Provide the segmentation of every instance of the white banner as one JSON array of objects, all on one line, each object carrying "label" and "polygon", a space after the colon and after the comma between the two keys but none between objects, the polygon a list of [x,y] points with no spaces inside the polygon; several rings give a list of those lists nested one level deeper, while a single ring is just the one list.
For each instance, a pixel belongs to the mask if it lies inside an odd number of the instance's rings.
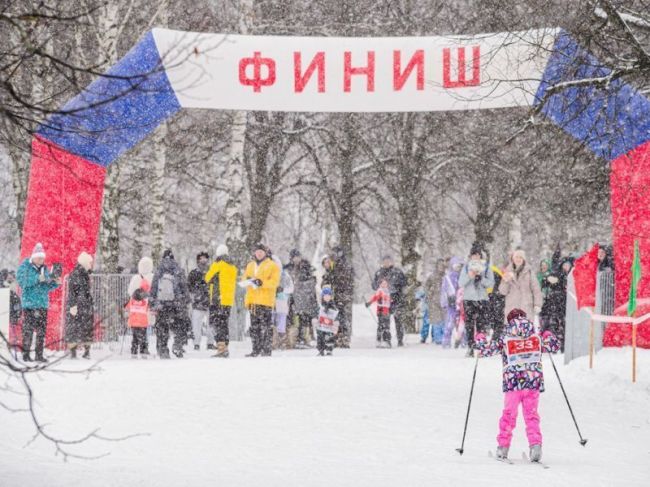
[{"label": "white banner", "polygon": [[532,105],[558,30],[548,29],[469,36],[370,38],[348,38],[249,36],[193,33],[154,28],[153,35],[169,79],[181,106],[197,108],[321,112],[385,112],[461,110]]}]

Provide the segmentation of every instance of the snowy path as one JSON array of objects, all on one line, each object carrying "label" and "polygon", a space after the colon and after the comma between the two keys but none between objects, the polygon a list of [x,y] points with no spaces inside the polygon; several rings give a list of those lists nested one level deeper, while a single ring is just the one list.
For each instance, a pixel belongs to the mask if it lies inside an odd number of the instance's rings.
[{"label": "snowy path", "polygon": [[[596,355],[596,369],[590,372],[584,359],[565,367],[556,359],[584,436],[590,439],[587,447],[582,449],[550,363],[545,368],[547,387],[541,402],[544,459],[552,468],[545,470],[533,465],[504,465],[488,458],[487,452],[495,448],[496,427],[502,400],[499,358],[481,360],[464,457],[458,455],[473,363],[458,351],[445,351],[430,345],[420,345],[414,335],[405,349],[375,350],[371,320],[363,308],[357,308],[356,335],[351,350],[336,350],[334,357],[317,358],[313,350],[278,352],[271,358],[244,359],[248,344],[235,344],[230,361],[210,359],[207,352],[191,353],[181,361],[112,359],[102,363],[102,371],[88,377],[43,375],[40,381],[32,379],[40,401],[39,413],[57,434],[71,438],[99,427],[107,437],[142,432],[151,434],[119,443],[88,442],[76,452],[111,455],[96,461],[71,460],[66,464],[53,455],[53,447],[42,439],[22,449],[34,432],[26,415],[0,411],[0,487],[148,486],[374,486],[467,485],[584,486],[650,486],[650,351],[639,351],[640,381],[633,387],[629,379],[630,350],[607,350]],[[518,459],[527,447],[521,417],[513,440],[512,457]],[[82,367],[81,361],[65,367]]]}]

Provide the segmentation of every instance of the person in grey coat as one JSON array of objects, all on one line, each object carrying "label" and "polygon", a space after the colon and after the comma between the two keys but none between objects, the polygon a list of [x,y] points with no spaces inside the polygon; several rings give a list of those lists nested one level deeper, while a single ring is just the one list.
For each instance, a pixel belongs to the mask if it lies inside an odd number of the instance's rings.
[{"label": "person in grey coat", "polygon": [[489,326],[490,311],[488,289],[494,286],[494,275],[486,258],[486,253],[481,243],[475,242],[471,246],[469,260],[462,268],[459,279],[459,287],[463,289],[463,305],[465,313],[465,325],[468,346],[467,357],[473,356],[474,338],[475,333],[485,332]]},{"label": "person in grey coat", "polygon": [[314,269],[307,260],[303,259],[300,253],[297,249],[293,249],[290,253],[290,262],[284,266],[284,270],[289,274],[293,282],[293,293],[291,299],[291,305],[290,324],[293,316],[297,316],[299,328],[298,331],[298,345],[302,346],[306,345],[306,337],[307,331],[311,329],[312,319],[318,315],[319,309],[319,305],[316,290],[317,281],[314,273]]}]

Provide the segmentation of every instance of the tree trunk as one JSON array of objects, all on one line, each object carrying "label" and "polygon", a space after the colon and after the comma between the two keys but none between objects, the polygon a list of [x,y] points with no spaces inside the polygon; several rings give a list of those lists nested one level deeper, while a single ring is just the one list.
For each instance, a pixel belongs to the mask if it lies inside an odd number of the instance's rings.
[{"label": "tree trunk", "polygon": [[167,124],[163,123],[156,131],[154,137],[154,152],[153,167],[151,183],[151,257],[155,263],[159,263],[162,256],[164,243],[165,229],[165,203],[164,192],[166,161],[166,146],[165,141],[167,134]]}]

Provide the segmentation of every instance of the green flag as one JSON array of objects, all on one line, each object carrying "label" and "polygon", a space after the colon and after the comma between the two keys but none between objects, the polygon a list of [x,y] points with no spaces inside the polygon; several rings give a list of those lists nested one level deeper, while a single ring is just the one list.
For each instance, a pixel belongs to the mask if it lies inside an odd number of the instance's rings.
[{"label": "green flag", "polygon": [[637,298],[638,284],[641,278],[641,267],[639,249],[637,240],[635,240],[634,245],[634,256],[632,268],[632,276],[630,286],[629,298],[628,305],[628,316],[633,316],[636,311],[637,305]]}]

